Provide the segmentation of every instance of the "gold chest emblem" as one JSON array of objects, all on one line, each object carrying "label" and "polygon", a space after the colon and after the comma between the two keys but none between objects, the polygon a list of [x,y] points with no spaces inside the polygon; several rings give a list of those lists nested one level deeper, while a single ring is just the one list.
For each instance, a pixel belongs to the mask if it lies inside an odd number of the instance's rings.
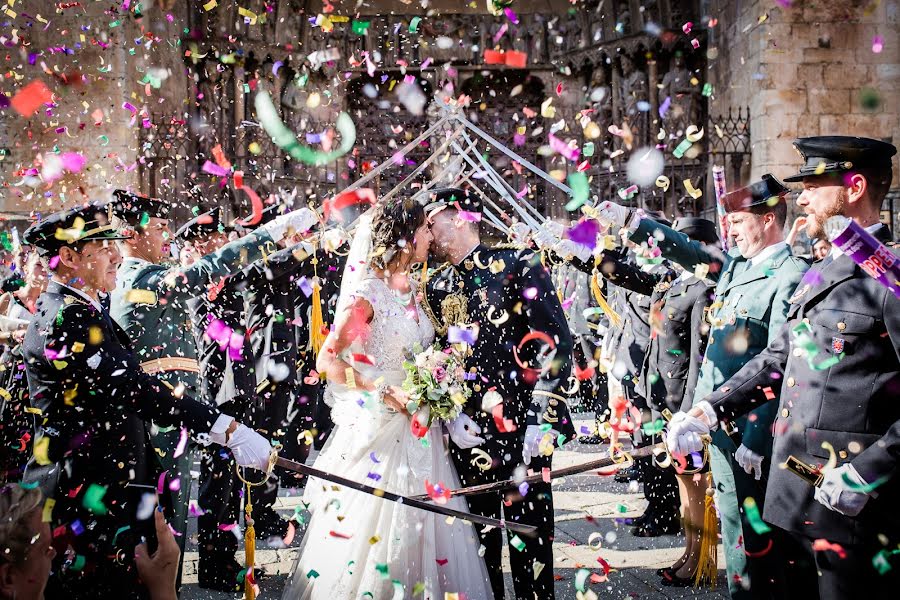
[{"label": "gold chest emblem", "polygon": [[467,323],[469,318],[466,298],[463,294],[453,293],[445,297],[441,303],[441,313],[444,326],[455,325]]}]

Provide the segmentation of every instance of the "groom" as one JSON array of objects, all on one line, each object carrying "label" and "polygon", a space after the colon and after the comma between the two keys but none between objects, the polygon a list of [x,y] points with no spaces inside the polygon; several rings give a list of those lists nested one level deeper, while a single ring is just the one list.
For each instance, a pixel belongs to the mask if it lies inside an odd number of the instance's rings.
[{"label": "groom", "polygon": [[[575,434],[563,391],[570,373],[573,342],[559,299],[548,272],[533,252],[504,248],[489,248],[481,244],[477,220],[481,211],[480,199],[464,190],[451,188],[431,191],[424,201],[433,237],[432,255],[445,263],[433,273],[426,286],[424,307],[439,335],[452,344],[465,339],[472,349],[467,364],[474,393],[465,406],[465,413],[450,424],[451,452],[463,486],[494,482],[525,475],[528,468],[538,473],[550,469],[553,446],[573,438]],[[517,599],[554,598],[552,544],[555,529],[551,486],[547,482],[500,492],[469,496],[469,508],[475,514],[514,521],[538,526],[536,537],[510,536],[510,560]],[[502,535],[500,530],[479,531],[495,598],[505,597],[501,566]]]}]

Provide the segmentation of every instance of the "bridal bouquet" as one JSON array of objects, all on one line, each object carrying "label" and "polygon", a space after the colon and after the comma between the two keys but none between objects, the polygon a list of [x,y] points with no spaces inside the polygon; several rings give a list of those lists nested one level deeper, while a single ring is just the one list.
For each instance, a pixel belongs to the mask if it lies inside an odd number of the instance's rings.
[{"label": "bridal bouquet", "polygon": [[436,344],[423,350],[419,346],[415,348],[416,353],[412,360],[404,361],[403,367],[407,375],[402,387],[410,396],[409,412],[414,415],[412,422],[413,433],[422,438],[435,418],[450,421],[460,414],[463,406],[472,392],[466,381],[466,375],[463,354],[454,347],[442,348]]}]

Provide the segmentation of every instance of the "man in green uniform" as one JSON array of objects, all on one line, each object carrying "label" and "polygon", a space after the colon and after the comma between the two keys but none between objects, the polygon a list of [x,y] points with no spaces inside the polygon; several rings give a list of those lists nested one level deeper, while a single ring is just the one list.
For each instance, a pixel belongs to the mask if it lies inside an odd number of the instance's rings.
[{"label": "man in green uniform", "polygon": [[[168,259],[172,235],[169,228],[168,204],[117,189],[113,206],[114,217],[132,232],[132,236],[121,243],[122,263],[117,272],[116,287],[111,294],[110,315],[127,332],[143,369],[171,386],[176,396],[200,397],[199,368],[187,301],[196,295],[208,293],[208,288],[221,283],[223,278],[274,250],[274,245],[290,231],[305,231],[317,221],[315,213],[306,208],[281,215],[266,225],[183,268],[164,264]],[[181,430],[160,428],[153,437],[153,444],[167,473],[165,485],[174,495],[175,518],[173,525],[180,534],[185,533],[190,489],[190,470],[194,452],[184,450],[185,434]],[[183,535],[178,538],[183,548],[185,540]]]},{"label": "man in green uniform", "polygon": [[[761,180],[727,195],[723,200],[735,246],[727,254],[723,254],[636,212],[608,201],[598,205],[598,221],[627,228],[633,240],[656,237],[663,256],[699,276],[707,276],[716,281],[715,297],[708,314],[711,329],[694,396],[695,402],[708,396],[769,344],[786,320],[791,297],[809,266],[804,260],[793,256],[783,234],[787,208],[784,197],[790,191],[773,176],[766,174]],[[765,481],[759,481],[770,463],[772,448],[772,424],[775,418],[775,403],[768,403],[735,422],[736,428],[730,435],[718,430],[709,447],[713,477],[715,481],[731,598],[768,597],[783,587],[781,551],[792,543],[784,532],[775,528],[766,534],[755,517],[762,512],[765,494]]]}]

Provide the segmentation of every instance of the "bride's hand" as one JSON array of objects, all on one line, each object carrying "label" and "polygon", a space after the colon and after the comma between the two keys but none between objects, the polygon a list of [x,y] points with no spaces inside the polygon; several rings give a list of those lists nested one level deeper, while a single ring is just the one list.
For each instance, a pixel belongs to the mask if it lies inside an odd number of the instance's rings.
[{"label": "bride's hand", "polygon": [[397,386],[389,386],[382,396],[382,402],[389,408],[397,412],[403,413],[407,413],[407,405],[409,401],[409,394],[401,388]]}]

